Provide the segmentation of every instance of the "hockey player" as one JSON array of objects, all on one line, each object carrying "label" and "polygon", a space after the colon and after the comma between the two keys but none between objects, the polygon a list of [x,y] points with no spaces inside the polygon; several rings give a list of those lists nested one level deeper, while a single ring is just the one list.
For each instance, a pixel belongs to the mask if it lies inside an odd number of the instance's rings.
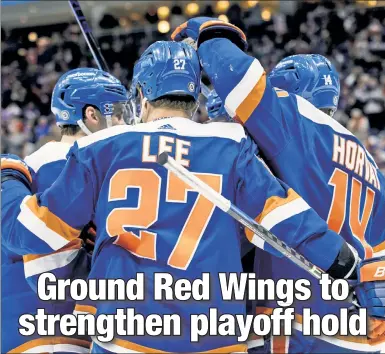
[{"label": "hockey player", "polygon": [[[273,172],[287,183],[295,188],[328,224],[332,230],[341,233],[348,242],[358,249],[364,264],[381,268],[384,261],[385,237],[384,199],[385,181],[372,158],[359,141],[347,130],[326,114],[317,109],[304,98],[273,87],[258,60],[242,52],[246,47],[246,37],[239,29],[232,25],[210,18],[195,18],[180,26],[173,34],[175,40],[193,39],[197,43],[200,62],[225,105],[228,114],[243,124],[257,143]],[[313,338],[311,345],[300,340],[286,344],[291,352],[301,352],[378,351],[384,346],[385,286],[385,275],[380,272],[375,281],[369,280],[355,290],[362,305],[368,307],[368,314],[376,318],[372,320],[373,328],[368,338]],[[327,307],[322,300],[317,285],[314,281],[312,298],[310,302],[295,303],[296,309],[300,313],[303,307],[311,307],[317,314],[338,313],[341,307],[348,307],[347,303],[329,301]],[[274,260],[271,270],[258,276],[269,278],[307,278],[306,274],[292,266],[283,258]],[[322,99],[322,89],[317,91],[318,86],[333,86],[331,72],[319,77],[308,88],[310,97],[314,92],[314,99]],[[288,85],[296,86],[301,78],[294,62],[288,60],[286,70],[280,77]],[[365,296],[377,294],[367,302]],[[301,329],[301,323],[296,323],[296,329]],[[314,67],[317,71],[319,63],[315,62]],[[256,261],[263,262],[262,256]],[[265,305],[271,307],[274,303]]]},{"label": "hockey player", "polygon": [[[3,162],[1,168],[3,195],[2,201],[3,221],[3,242],[12,250],[22,254],[27,249],[38,253],[51,252],[61,248],[79,236],[81,228],[92,218],[98,230],[90,278],[97,279],[121,278],[126,281],[144,271],[146,293],[143,301],[100,301],[78,307],[79,311],[101,314],[114,314],[118,308],[135,307],[135,312],[147,316],[151,314],[178,314],[182,322],[181,335],[165,341],[164,336],[121,336],[108,343],[95,340],[91,351],[99,353],[128,351],[145,352],[155,351],[190,352],[216,350],[222,352],[244,351],[245,346],[237,344],[236,336],[206,336],[196,343],[190,341],[191,314],[209,314],[209,308],[213,307],[226,314],[244,314],[244,304],[238,301],[223,301],[216,273],[241,272],[239,241],[240,229],[237,223],[156,163],[157,154],[167,150],[176,160],[230,200],[316,264],[336,278],[355,276],[357,261],[353,249],[336,233],[327,229],[327,225],[297,194],[274,177],[256,156],[257,148],[238,123],[197,124],[191,120],[198,105],[200,74],[198,57],[188,44],[169,42],[156,42],[145,51],[136,65],[130,95],[140,108],[140,119],[146,123],[130,127],[114,127],[81,139],[71,149],[65,169],[51,188],[39,195],[32,195],[30,188],[30,173],[22,161]],[[193,280],[201,278],[204,272],[211,272],[210,301],[178,301],[154,301],[156,273],[170,273],[174,282],[182,278]]]},{"label": "hockey player", "polygon": [[339,76],[333,64],[328,59],[321,55],[317,54],[300,54],[290,56],[283,59],[278,63],[268,76],[271,84],[277,92],[283,90],[302,97],[311,103],[317,108],[332,117],[337,109],[340,93],[340,83]]},{"label": "hockey player", "polygon": [[[38,256],[33,254],[23,256],[11,250],[3,242],[2,249],[2,327],[3,331],[2,342],[2,352],[13,352],[18,353],[28,351],[39,353],[47,352],[54,353],[62,352],[77,353],[89,353],[90,341],[82,337],[54,337],[46,338],[35,335],[31,337],[24,337],[18,332],[19,326],[19,317],[24,314],[35,314],[38,308],[44,308],[47,314],[72,314],[76,303],[70,300],[63,302],[56,301],[49,302],[40,300],[36,293],[36,282],[39,275],[45,272],[52,272],[59,278],[65,279],[72,278],[86,278],[89,270],[89,257],[80,239],[75,239],[66,246],[53,253]],[[72,70],[61,76],[53,91],[51,108],[55,116],[57,125],[61,128],[61,142],[49,142],[25,159],[34,174],[32,189],[37,192],[42,192],[51,186],[65,166],[66,156],[74,142],[82,137],[107,127],[109,119],[112,125],[120,124],[123,120],[122,116],[127,99],[127,92],[123,85],[116,78],[105,72],[90,68]],[[7,232],[6,228],[2,227],[3,234]]]}]

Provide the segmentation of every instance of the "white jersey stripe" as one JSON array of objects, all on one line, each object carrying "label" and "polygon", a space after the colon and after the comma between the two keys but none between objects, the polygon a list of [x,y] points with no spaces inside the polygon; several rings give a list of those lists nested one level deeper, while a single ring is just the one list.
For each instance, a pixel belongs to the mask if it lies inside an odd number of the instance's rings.
[{"label": "white jersey stripe", "polygon": [[50,345],[40,345],[29,349],[23,352],[24,353],[55,353],[59,352],[74,353],[88,353],[90,352],[89,348],[86,348],[81,346],[70,344],[54,344]]},{"label": "white jersey stripe", "polygon": [[21,210],[17,218],[18,221],[32,233],[38,238],[47,244],[51,249],[55,251],[67,245],[69,241],[49,228],[48,228],[46,224],[35,215],[26,205],[26,203],[31,196],[26,196],[23,200],[20,207]]},{"label": "white jersey stripe", "polygon": [[264,249],[264,247],[265,241],[259,236],[255,234],[254,234],[252,238],[251,243],[258,247],[258,248],[263,249]]},{"label": "white jersey stripe", "polygon": [[71,148],[72,144],[60,142],[49,142],[41,147],[40,149],[25,158],[27,165],[33,169],[36,174],[40,168],[47,164],[58,161],[62,160],[66,160],[66,156]]},{"label": "white jersey stripe", "polygon": [[116,344],[110,343],[104,343],[97,340],[96,337],[92,337],[93,342],[94,342],[99,346],[102,348],[114,353],[141,353],[141,352],[130,349],[125,348]]},{"label": "white jersey stripe", "polygon": [[[351,132],[340,124],[334,119],[328,115],[318,109],[305,99],[297,95],[296,94],[298,110],[301,115],[317,124],[326,125],[330,127],[337,133],[343,134],[351,136],[355,136]],[[365,149],[366,154],[370,157],[371,161],[378,170],[378,167],[371,154]]]},{"label": "white jersey stripe", "polygon": [[245,131],[241,125],[237,123],[219,122],[207,124],[201,124],[186,118],[176,117],[172,117],[154,121],[147,123],[143,123],[133,126],[116,126],[96,132],[89,136],[83,137],[77,141],[77,143],[80,149],[88,146],[99,141],[107,139],[121,134],[130,133],[147,133],[160,132],[163,130],[162,126],[170,125],[172,129],[163,128],[165,132],[172,133],[179,136],[190,137],[215,137],[234,140],[239,143],[242,139],[246,137]]},{"label": "white jersey stripe", "polygon": [[270,230],[275,226],[291,217],[301,213],[311,208],[302,198],[298,198],[288,203],[276,208],[266,215],[262,220],[260,224],[267,229]]},{"label": "white jersey stripe", "polygon": [[237,109],[240,105],[247,97],[256,85],[262,76],[264,72],[264,70],[259,61],[256,58],[252,63],[248,69],[246,73],[241,80],[227,96],[225,102],[225,107],[229,114],[234,117]]},{"label": "white jersey stripe", "polygon": [[76,257],[80,249],[73,249],[65,251],[58,253],[50,254],[46,256],[29,261],[24,263],[24,267],[25,277],[30,277],[34,275],[46,272],[59,268],[61,268],[71,263]]},{"label": "white jersey stripe", "polygon": [[248,349],[258,348],[259,347],[264,346],[264,340],[265,339],[262,338],[258,339],[247,341],[247,345]]}]

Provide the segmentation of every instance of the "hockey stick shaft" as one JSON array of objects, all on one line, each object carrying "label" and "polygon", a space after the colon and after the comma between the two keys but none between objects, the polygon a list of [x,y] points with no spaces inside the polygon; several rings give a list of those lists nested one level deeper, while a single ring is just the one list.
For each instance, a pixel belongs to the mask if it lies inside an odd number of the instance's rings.
[{"label": "hockey stick shaft", "polygon": [[163,152],[158,157],[158,163],[163,166],[168,170],[172,172],[183,181],[206,198],[216,206],[253,232],[256,235],[262,239],[289,259],[317,279],[321,279],[321,275],[326,273],[317,267],[296,251],[288,246],[268,230],[259,224],[257,222],[234,205],[231,202],[202,181],[192,173],[179,164],[165,152]]},{"label": "hockey stick shaft", "polygon": [[[92,33],[91,27],[87,23],[85,16],[81,8],[79,1],[75,0],[68,0],[69,4],[74,15],[81,29],[83,35],[91,52],[96,63],[99,69],[109,72],[109,68],[107,63],[101,52],[101,50]],[[201,91],[204,97],[207,98],[211,90],[201,81]]]},{"label": "hockey stick shaft", "polygon": [[106,61],[101,52],[101,50],[92,33],[91,27],[88,24],[85,17],[80,5],[79,1],[75,0],[68,0],[69,4],[74,15],[81,29],[83,35],[91,52],[96,63],[99,69],[109,72],[109,68]]}]

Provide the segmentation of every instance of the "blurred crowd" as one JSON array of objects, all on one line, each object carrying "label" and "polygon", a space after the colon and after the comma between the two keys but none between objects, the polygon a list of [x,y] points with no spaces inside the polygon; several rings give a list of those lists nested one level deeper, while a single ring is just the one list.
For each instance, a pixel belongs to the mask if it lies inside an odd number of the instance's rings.
[{"label": "blurred crowd", "polygon": [[[279,60],[288,55],[303,53],[318,53],[326,56],[333,62],[340,74],[341,84],[341,97],[335,117],[365,144],[376,160],[380,168],[385,171],[385,8],[361,8],[347,1],[331,2],[302,1],[292,16],[277,12],[267,18],[259,4],[247,11],[233,1],[226,13],[228,20],[243,29],[247,33],[250,54],[259,59],[267,71],[271,70]],[[2,95],[1,152],[15,153],[23,157],[29,154],[48,141],[59,139],[60,135],[50,111],[50,95],[57,80],[62,73],[78,67],[95,66],[77,24],[58,24],[39,29],[37,38],[31,38],[30,30],[22,29],[1,33],[1,48],[2,54],[1,83]],[[135,25],[135,32],[125,33],[121,21],[106,13],[99,24],[106,33],[97,37],[112,74],[128,86],[135,61],[148,45],[157,40],[168,40],[170,33],[160,33],[156,24],[159,20],[155,6],[150,5],[148,12],[140,22]],[[169,20],[171,30],[187,19],[183,9],[177,5],[171,8]],[[203,103],[195,118],[201,122],[207,119]],[[212,6],[202,7],[200,15],[215,16]]]}]

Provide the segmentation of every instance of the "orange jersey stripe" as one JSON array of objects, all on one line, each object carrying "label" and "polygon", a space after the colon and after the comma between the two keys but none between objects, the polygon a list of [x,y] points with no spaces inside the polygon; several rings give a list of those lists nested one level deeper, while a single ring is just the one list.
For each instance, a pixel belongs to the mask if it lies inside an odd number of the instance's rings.
[{"label": "orange jersey stripe", "polygon": [[53,252],[48,254],[40,255],[31,254],[23,256],[23,259],[24,263],[37,259],[45,257],[48,255],[50,255],[55,254],[74,249],[80,249],[82,246],[82,240],[81,240],[77,238],[68,243],[67,245],[57,251]]},{"label": "orange jersey stripe", "polygon": [[67,240],[71,241],[79,236],[81,231],[73,228],[58,217],[49,211],[47,207],[43,206],[39,206],[36,195],[34,195],[26,201],[26,206],[42,221],[43,221],[46,226]]},{"label": "orange jersey stripe", "polygon": [[228,346],[204,352],[205,353],[224,353],[243,352],[247,353],[247,345],[243,344],[238,344],[236,345]]},{"label": "orange jersey stripe", "polygon": [[32,177],[27,167],[22,164],[21,162],[19,163],[11,161],[4,159],[2,159],[1,164],[1,169],[11,169],[16,170],[22,173],[27,178],[30,183],[32,183]]},{"label": "orange jersey stripe", "polygon": [[186,22],[184,23],[183,23],[177,27],[171,35],[171,40],[174,40],[177,34],[178,34],[184,29],[187,27],[187,22]]},{"label": "orange jersey stripe", "polygon": [[284,354],[288,352],[288,343],[287,343],[290,339],[290,337],[283,335],[279,336],[272,336],[271,339],[271,353],[275,353],[273,354],[280,353],[284,353]]},{"label": "orange jersey stripe", "polygon": [[147,353],[169,353],[167,352],[158,350],[147,347],[140,345],[136,344],[132,342],[120,339],[114,339],[111,343],[129,350],[133,350],[138,352]]},{"label": "orange jersey stripe", "polygon": [[264,94],[266,87],[266,73],[264,72],[260,79],[245,99],[238,107],[236,110],[236,116],[237,120],[244,124],[245,124],[256,108],[259,104]]},{"label": "orange jersey stripe", "polygon": [[364,265],[360,270],[360,280],[365,282],[376,281],[385,281],[385,261],[381,261],[379,262],[375,262]]},{"label": "orange jersey stripe", "polygon": [[368,330],[369,329],[368,337],[372,339],[373,340],[377,340],[381,338],[385,339],[385,320],[370,317],[369,320]]},{"label": "orange jersey stripe", "polygon": [[7,353],[21,353],[38,346],[46,345],[67,344],[80,346],[85,348],[89,348],[91,343],[85,340],[76,339],[67,337],[46,337],[48,338],[35,339],[23,344],[16,348],[15,348]]},{"label": "orange jersey stripe", "polygon": [[287,91],[276,89],[278,88],[275,88],[277,96],[281,98],[284,97],[289,97],[289,93]]},{"label": "orange jersey stripe", "polygon": [[88,305],[82,305],[76,304],[75,307],[74,311],[90,313],[90,314],[95,315],[97,311],[96,307]]},{"label": "orange jersey stripe", "polygon": [[242,39],[245,41],[247,40],[246,37],[246,36],[242,30],[236,26],[232,24],[223,22],[224,21],[216,20],[210,20],[212,21],[208,21],[202,24],[199,29],[201,31],[206,28],[217,25],[224,26],[226,26],[234,29],[240,34]]},{"label": "orange jersey stripe", "polygon": [[373,252],[375,253],[379,252],[383,250],[385,250],[385,241],[381,243],[376,246],[373,247]]},{"label": "orange jersey stripe", "polygon": [[[299,198],[301,197],[291,188],[288,190],[287,197],[285,198],[280,197],[276,196],[273,196],[267,199],[265,203],[263,211],[255,218],[256,222],[261,223],[264,218],[270,213],[277,208],[282,206]],[[245,232],[248,239],[250,241],[252,240],[254,233],[248,229],[246,228]]]}]

